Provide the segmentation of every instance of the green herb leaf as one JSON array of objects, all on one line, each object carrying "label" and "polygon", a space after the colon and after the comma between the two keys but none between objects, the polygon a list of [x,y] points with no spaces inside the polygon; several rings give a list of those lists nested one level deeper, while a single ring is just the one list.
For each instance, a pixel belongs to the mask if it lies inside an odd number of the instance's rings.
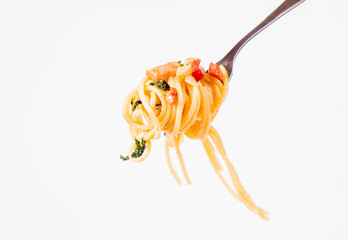
[{"label": "green herb leaf", "polygon": [[180,60],[176,62],[181,66],[184,66],[184,63],[183,65],[181,60]]},{"label": "green herb leaf", "polygon": [[134,151],[131,156],[132,158],[136,158],[140,157],[143,153],[146,147],[146,140],[145,142],[142,138],[141,142],[137,139],[135,138],[136,149]]},{"label": "green herb leaf", "polygon": [[135,102],[133,106],[133,112],[139,104],[141,104],[143,103],[139,100]]},{"label": "green herb leaf", "polygon": [[123,157],[125,156],[120,155],[120,158],[124,161],[129,160],[129,156]]},{"label": "green herb leaf", "polygon": [[164,136],[166,136],[166,133],[164,131]]},{"label": "green herb leaf", "polygon": [[151,86],[155,86],[163,90],[164,91],[168,91],[170,90],[170,86],[168,85],[166,81],[162,80],[164,81],[159,81],[155,83],[150,82],[152,83],[150,83]]}]

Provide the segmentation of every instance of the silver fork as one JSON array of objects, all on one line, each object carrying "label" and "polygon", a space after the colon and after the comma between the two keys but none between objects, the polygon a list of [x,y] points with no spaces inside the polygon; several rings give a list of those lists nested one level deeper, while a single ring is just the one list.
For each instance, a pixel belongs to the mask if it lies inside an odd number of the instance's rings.
[{"label": "silver fork", "polygon": [[267,27],[277,20],[282,16],[300,4],[306,0],[286,0],[276,9],[263,21],[258,25],[234,46],[227,55],[217,62],[218,65],[223,65],[227,70],[229,74],[229,80],[230,80],[233,74],[233,65],[236,58],[239,52],[250,40]]}]

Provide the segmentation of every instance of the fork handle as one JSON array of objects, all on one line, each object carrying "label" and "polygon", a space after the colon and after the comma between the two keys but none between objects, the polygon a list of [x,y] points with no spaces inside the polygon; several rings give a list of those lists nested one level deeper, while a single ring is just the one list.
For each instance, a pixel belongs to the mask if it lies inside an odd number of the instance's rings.
[{"label": "fork handle", "polygon": [[276,9],[263,21],[258,25],[250,32],[236,44],[228,54],[217,63],[218,65],[222,65],[226,67],[228,72],[229,72],[230,77],[232,76],[232,72],[233,66],[234,61],[239,52],[245,45],[247,43],[254,37],[263,30],[282,16],[300,4],[306,0],[286,0]]}]

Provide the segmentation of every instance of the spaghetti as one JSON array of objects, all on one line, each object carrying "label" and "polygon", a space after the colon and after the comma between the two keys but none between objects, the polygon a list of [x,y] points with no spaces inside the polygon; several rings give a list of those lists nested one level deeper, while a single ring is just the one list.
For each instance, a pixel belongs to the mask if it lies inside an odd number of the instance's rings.
[{"label": "spaghetti", "polygon": [[[125,160],[129,159],[136,162],[141,162],[149,155],[151,148],[151,141],[160,138],[162,130],[165,134],[165,151],[167,164],[171,173],[180,186],[181,182],[171,163],[169,148],[175,148],[186,183],[191,185],[179,146],[183,142],[184,136],[201,141],[216,174],[231,194],[248,208],[263,219],[268,221],[268,213],[254,204],[252,200],[241,184],[236,171],[227,156],[220,136],[216,130],[211,124],[227,95],[229,85],[227,72],[225,68],[211,63],[207,74],[200,65],[200,59],[194,58],[188,58],[184,64],[171,62],[146,71],[146,76],[134,90],[126,97],[123,107],[123,115],[129,126],[131,136],[134,140],[129,149],[129,156],[120,158]],[[215,153],[216,148],[225,163],[235,189],[230,186],[221,173],[223,169]]]}]

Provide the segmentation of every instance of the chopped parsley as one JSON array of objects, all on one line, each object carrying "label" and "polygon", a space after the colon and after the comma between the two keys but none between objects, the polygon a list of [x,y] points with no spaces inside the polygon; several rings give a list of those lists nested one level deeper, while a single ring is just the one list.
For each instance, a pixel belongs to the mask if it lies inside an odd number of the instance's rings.
[{"label": "chopped parsley", "polygon": [[136,148],[132,154],[131,156],[132,158],[136,158],[140,157],[143,153],[146,147],[146,140],[145,142],[142,138],[141,142],[137,139],[135,137]]},{"label": "chopped parsley", "polygon": [[123,157],[125,156],[120,155],[120,158],[124,161],[129,160],[129,156]]},{"label": "chopped parsley", "polygon": [[[141,104],[143,103],[139,100],[135,102],[132,110],[134,111],[139,104]],[[133,105],[133,104],[132,103],[132,105]]]},{"label": "chopped parsley", "polygon": [[184,63],[183,65],[181,60],[180,60],[176,62],[181,66],[184,66]]},{"label": "chopped parsley", "polygon": [[[140,142],[139,140],[135,138],[136,149],[134,151],[131,155],[132,158],[136,158],[140,157],[143,153],[146,147],[146,141],[142,139]],[[124,161],[126,161],[130,159],[130,157],[129,156],[123,157],[125,156],[120,155],[120,158]]]},{"label": "chopped parsley", "polygon": [[150,82],[152,83],[150,83],[151,86],[155,86],[163,90],[164,91],[168,91],[170,90],[170,86],[165,82],[167,81],[161,80],[163,81],[159,81],[155,83]]}]

